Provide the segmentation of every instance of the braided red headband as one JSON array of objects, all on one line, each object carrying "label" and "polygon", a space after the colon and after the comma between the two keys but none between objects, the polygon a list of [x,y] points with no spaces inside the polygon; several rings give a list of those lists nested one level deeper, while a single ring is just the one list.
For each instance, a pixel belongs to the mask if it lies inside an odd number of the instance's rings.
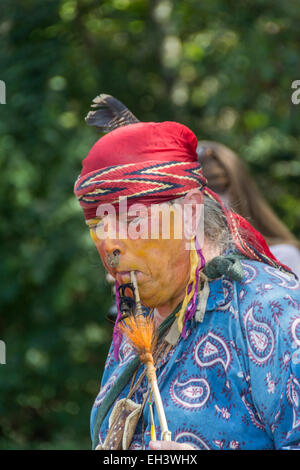
[{"label": "braided red headband", "polygon": [[201,166],[197,160],[197,139],[193,132],[185,126],[176,122],[144,123],[139,122],[116,129],[98,140],[84,160],[81,174],[75,182],[74,192],[82,207],[87,220],[96,217],[97,207],[101,204],[113,204],[118,211],[119,198],[127,197],[129,207],[131,203],[138,202],[146,205],[164,202],[183,196],[192,189],[199,189],[206,184],[206,180],[203,176]]},{"label": "braided red headband", "polygon": [[128,205],[137,201],[141,202],[146,205],[164,202],[183,196],[193,189],[199,189],[206,184],[206,180],[203,176],[201,166],[198,162],[184,162],[172,161],[168,162],[148,161],[147,163],[143,162],[112,166],[101,170],[96,170],[78,178],[76,182],[74,191],[84,211],[86,219],[95,218],[98,204],[107,203],[113,204],[118,211],[118,204],[120,198],[127,197],[128,201]]}]

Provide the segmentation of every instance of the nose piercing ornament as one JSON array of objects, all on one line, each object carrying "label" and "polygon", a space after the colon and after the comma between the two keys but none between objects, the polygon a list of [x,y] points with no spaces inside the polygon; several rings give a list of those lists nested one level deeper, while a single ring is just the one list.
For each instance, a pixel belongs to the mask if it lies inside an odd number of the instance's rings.
[{"label": "nose piercing ornament", "polygon": [[118,250],[114,250],[114,251],[112,254],[108,253],[107,256],[107,264],[112,268],[116,268],[119,264],[119,259],[120,251]]}]

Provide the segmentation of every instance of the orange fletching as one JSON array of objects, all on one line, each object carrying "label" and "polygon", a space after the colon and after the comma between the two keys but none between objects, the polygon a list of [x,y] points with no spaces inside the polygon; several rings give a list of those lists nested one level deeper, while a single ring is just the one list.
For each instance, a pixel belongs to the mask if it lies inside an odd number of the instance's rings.
[{"label": "orange fletching", "polygon": [[157,336],[155,332],[155,327],[154,320],[151,316],[145,317],[142,314],[137,316],[130,316],[121,324],[119,326],[121,333],[125,335],[130,343],[141,357],[141,361],[145,355],[152,354],[156,344]]}]

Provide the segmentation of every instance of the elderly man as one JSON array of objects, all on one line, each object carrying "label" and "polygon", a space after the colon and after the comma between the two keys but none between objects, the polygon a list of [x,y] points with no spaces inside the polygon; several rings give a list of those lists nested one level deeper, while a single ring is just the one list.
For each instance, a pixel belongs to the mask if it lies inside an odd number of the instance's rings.
[{"label": "elderly man", "polygon": [[[197,138],[188,128],[175,122],[149,123],[134,122],[124,126],[124,120],[120,120],[122,125],[98,140],[84,160],[81,173],[75,184],[75,193],[84,211],[85,218],[104,267],[116,281],[117,289],[131,282],[130,273],[135,271],[140,299],[145,309],[144,315],[153,315],[159,332],[159,340],[154,355],[157,379],[172,441],[154,440],[153,425],[158,435],[161,431],[156,409],[151,403],[147,378],[134,350],[117,327],[122,317],[119,311],[99,393],[92,409],[90,425],[94,449],[287,449],[300,446],[300,288],[296,277],[272,256],[263,238],[243,219],[229,210],[207,186],[197,159]],[[125,418],[117,409],[124,399],[133,407]],[[155,208],[167,208],[168,227]]]}]

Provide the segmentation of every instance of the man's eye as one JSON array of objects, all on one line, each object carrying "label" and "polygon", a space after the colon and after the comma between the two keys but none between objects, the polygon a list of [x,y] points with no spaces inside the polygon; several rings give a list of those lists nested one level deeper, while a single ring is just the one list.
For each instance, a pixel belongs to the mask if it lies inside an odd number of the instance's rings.
[{"label": "man's eye", "polygon": [[98,230],[103,230],[104,225],[103,221],[101,221],[96,224],[98,225],[93,226],[92,229],[96,234]]}]

